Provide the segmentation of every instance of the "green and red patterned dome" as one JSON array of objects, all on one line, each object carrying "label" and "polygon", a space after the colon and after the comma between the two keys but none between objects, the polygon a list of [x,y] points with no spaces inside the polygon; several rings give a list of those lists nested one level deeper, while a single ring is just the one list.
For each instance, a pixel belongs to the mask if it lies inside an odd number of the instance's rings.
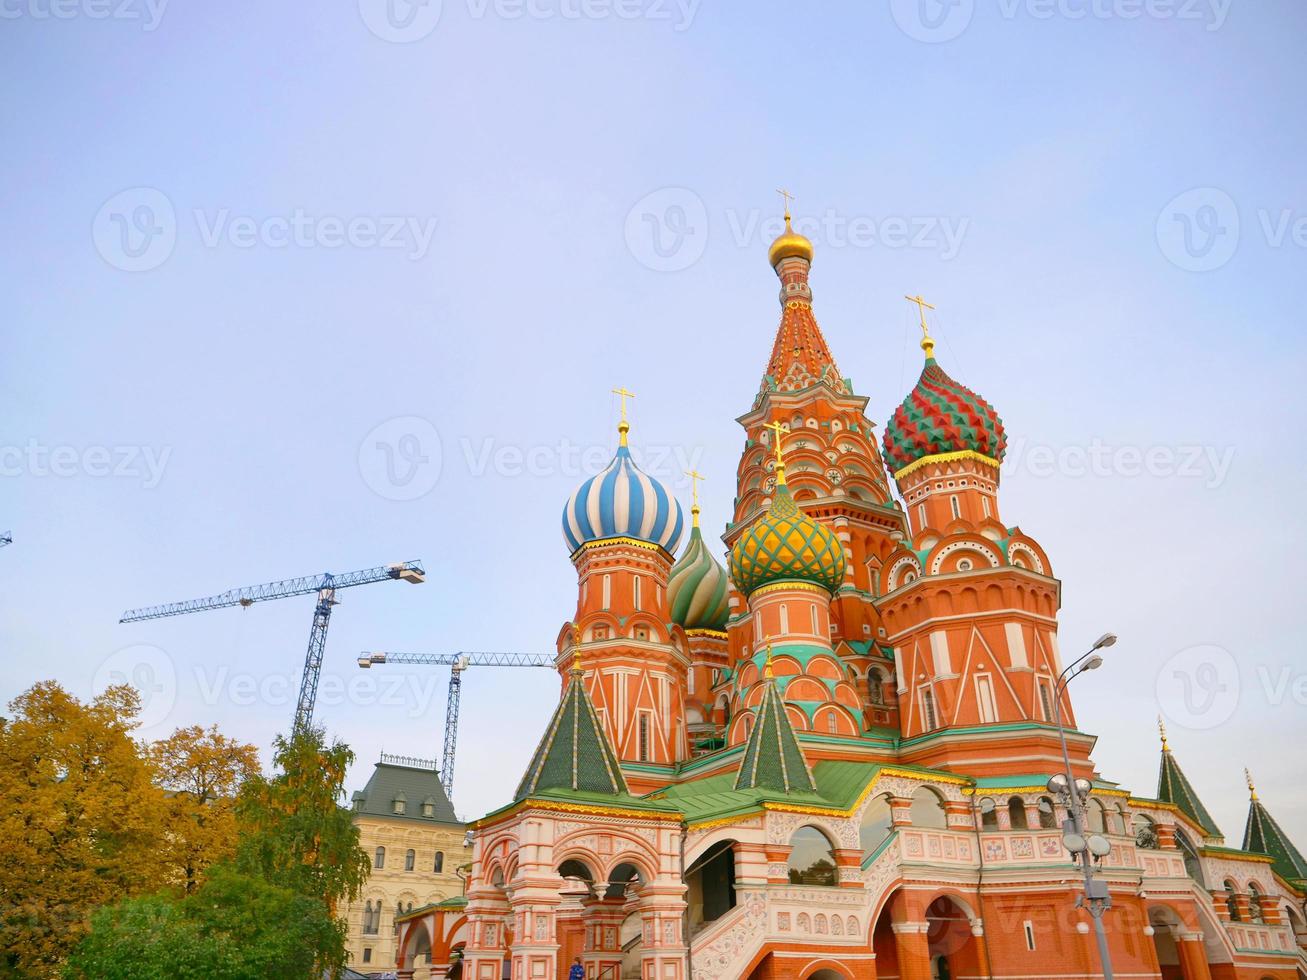
[{"label": "green and red patterned dome", "polygon": [[933,344],[922,343],[928,349],[926,362],[916,386],[894,413],[886,427],[883,438],[885,456],[896,476],[926,457],[965,454],[982,457],[997,465],[1001,462],[1006,449],[1006,437],[1002,421],[992,406],[983,398],[951,378],[933,358]]}]

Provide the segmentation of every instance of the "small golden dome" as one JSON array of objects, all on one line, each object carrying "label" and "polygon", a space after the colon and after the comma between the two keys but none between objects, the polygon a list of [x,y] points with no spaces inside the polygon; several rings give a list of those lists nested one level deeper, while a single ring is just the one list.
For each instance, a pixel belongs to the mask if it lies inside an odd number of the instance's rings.
[{"label": "small golden dome", "polygon": [[769,261],[773,267],[786,258],[797,257],[811,263],[813,256],[813,246],[811,241],[803,235],[796,232],[792,229],[790,216],[788,211],[785,215],[785,231],[772,242],[769,251]]}]

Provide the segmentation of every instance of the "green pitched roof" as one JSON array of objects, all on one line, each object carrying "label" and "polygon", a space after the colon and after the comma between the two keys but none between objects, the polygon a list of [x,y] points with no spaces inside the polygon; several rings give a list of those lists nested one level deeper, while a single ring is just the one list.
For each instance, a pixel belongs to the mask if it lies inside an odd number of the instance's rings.
[{"label": "green pitched roof", "polygon": [[1202,803],[1180,767],[1169,747],[1164,742],[1159,772],[1159,781],[1157,799],[1162,802],[1173,804],[1198,824],[1208,836],[1217,837],[1222,836],[1214,820]]},{"label": "green pitched roof", "polygon": [[1259,800],[1254,795],[1251,801],[1246,825],[1242,850],[1269,855],[1273,858],[1272,868],[1284,878],[1291,881],[1307,880],[1307,861],[1290,840]]},{"label": "green pitched roof", "polygon": [[584,688],[581,670],[573,668],[570,681],[514,797],[514,802],[549,791],[587,792],[610,796],[629,795],[616,755],[603,730],[595,709]]},{"label": "green pitched roof", "polygon": [[[383,755],[383,761],[378,763],[365,788],[352,794],[353,813],[432,824],[448,824],[463,825],[456,815],[440,781],[438,772],[433,763],[424,765],[418,760],[408,760],[411,764],[403,764],[385,760],[401,758]],[[396,801],[403,801],[403,813],[396,813]],[[429,807],[431,816],[424,815]]]},{"label": "green pitched roof", "polygon": [[814,792],[816,787],[772,678],[764,680],[764,691],[746,747],[734,788],[738,790],[766,788],[784,792]]}]

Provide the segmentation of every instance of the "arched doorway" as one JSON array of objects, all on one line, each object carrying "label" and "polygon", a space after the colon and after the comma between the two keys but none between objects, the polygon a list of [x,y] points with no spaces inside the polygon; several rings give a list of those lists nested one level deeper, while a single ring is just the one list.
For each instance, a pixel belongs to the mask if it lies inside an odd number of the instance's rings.
[{"label": "arched doorway", "polygon": [[708,924],[718,919],[736,905],[734,840],[723,840],[713,844],[691,863],[684,876],[687,892],[689,933],[692,938]]},{"label": "arched doorway", "polygon": [[940,896],[930,903],[926,913],[929,956],[933,980],[952,980],[957,977],[982,975],[983,971],[977,938],[972,934],[972,914],[951,896]]}]

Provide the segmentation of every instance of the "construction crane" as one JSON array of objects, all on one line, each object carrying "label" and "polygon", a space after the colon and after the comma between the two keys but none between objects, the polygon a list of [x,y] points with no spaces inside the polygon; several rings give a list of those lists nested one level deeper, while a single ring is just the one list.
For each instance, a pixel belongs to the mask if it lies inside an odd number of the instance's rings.
[{"label": "construction crane", "polygon": [[12,531],[6,531],[4,532],[0,532],[0,547],[3,547],[12,544]]},{"label": "construction crane", "polygon": [[467,652],[440,654],[365,652],[358,657],[358,665],[362,668],[369,668],[376,664],[411,664],[449,666],[451,670],[447,699],[443,753],[440,778],[447,797],[453,799],[453,780],[461,690],[461,673],[470,666],[519,667],[534,667],[555,668],[555,656],[547,654]]},{"label": "construction crane", "polygon": [[425,572],[419,560],[385,565],[338,575],[326,573],[231,590],[210,597],[126,611],[119,623],[137,622],[236,606],[247,607],[257,602],[315,593],[317,598],[292,729],[296,733],[311,725],[320,677],[323,654],[332,608],[337,603],[336,592],[340,589],[391,580],[398,580],[417,584],[425,581]]}]

